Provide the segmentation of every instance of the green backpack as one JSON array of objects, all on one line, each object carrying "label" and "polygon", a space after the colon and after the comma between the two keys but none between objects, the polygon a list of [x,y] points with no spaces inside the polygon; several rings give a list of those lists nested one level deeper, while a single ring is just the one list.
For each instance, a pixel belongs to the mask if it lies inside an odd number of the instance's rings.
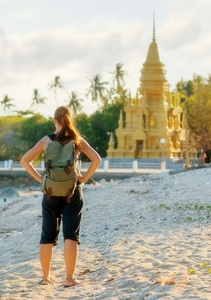
[{"label": "green backpack", "polygon": [[51,196],[67,196],[67,202],[70,203],[70,199],[74,193],[77,183],[77,175],[75,159],[75,148],[74,141],[70,141],[69,143],[63,145],[56,141],[48,142],[46,150],[44,159],[45,165],[45,171],[43,177],[42,186],[41,191],[45,194],[47,194],[47,199],[49,200]]}]

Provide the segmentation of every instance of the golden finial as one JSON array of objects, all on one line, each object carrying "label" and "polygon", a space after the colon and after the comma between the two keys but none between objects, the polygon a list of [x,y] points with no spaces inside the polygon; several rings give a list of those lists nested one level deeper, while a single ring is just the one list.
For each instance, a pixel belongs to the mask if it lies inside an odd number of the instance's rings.
[{"label": "golden finial", "polygon": [[155,12],[153,12],[153,41],[155,41],[156,40],[155,35]]}]

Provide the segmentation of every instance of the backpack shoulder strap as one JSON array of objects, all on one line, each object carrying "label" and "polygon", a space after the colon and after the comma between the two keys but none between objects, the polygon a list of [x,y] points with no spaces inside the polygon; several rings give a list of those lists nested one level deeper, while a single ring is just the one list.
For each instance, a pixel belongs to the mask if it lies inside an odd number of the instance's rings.
[{"label": "backpack shoulder strap", "polygon": [[53,141],[53,140],[50,135],[46,135],[45,137],[47,141],[47,143],[49,143]]}]

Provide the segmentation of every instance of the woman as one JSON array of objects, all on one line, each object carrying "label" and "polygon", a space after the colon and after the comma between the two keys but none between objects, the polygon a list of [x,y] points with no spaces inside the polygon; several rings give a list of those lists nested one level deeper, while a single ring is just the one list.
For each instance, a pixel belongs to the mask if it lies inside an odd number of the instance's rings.
[{"label": "woman", "polygon": [[93,174],[98,167],[101,161],[100,155],[80,136],[78,131],[74,125],[71,117],[71,113],[69,108],[65,106],[61,106],[56,109],[54,116],[54,121],[56,129],[54,133],[42,138],[36,145],[25,154],[21,160],[21,163],[30,175],[35,178],[38,182],[42,183],[42,176],[36,171],[31,162],[34,160],[37,155],[46,150],[48,142],[58,141],[62,144],[65,144],[74,139],[76,151],[75,150],[76,155],[83,151],[91,161],[91,164],[87,171],[83,176],[79,172],[76,179],[78,179],[77,186],[69,204],[68,205],[66,197],[51,196],[49,200],[47,200],[47,195],[43,194],[42,207],[43,220],[42,223],[42,231],[40,245],[40,259],[43,272],[43,277],[40,283],[46,285],[50,283],[50,271],[53,252],[53,246],[58,244],[58,236],[60,228],[61,218],[63,222],[64,248],[64,253],[66,269],[66,278],[65,287],[69,287],[81,282],[76,280],[74,275],[78,253],[78,245],[80,242],[80,228],[83,200],[81,183],[85,183]]}]

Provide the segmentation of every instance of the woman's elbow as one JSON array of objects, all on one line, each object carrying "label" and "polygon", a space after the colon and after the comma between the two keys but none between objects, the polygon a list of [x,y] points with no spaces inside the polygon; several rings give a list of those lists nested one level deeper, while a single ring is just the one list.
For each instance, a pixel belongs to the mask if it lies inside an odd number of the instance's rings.
[{"label": "woman's elbow", "polygon": [[96,162],[98,165],[99,166],[102,160],[100,156],[98,155]]},{"label": "woman's elbow", "polygon": [[23,166],[25,162],[23,156],[20,161],[21,165]]},{"label": "woman's elbow", "polygon": [[27,162],[25,158],[24,159],[24,155],[20,161],[21,165],[24,166],[28,163]]}]

